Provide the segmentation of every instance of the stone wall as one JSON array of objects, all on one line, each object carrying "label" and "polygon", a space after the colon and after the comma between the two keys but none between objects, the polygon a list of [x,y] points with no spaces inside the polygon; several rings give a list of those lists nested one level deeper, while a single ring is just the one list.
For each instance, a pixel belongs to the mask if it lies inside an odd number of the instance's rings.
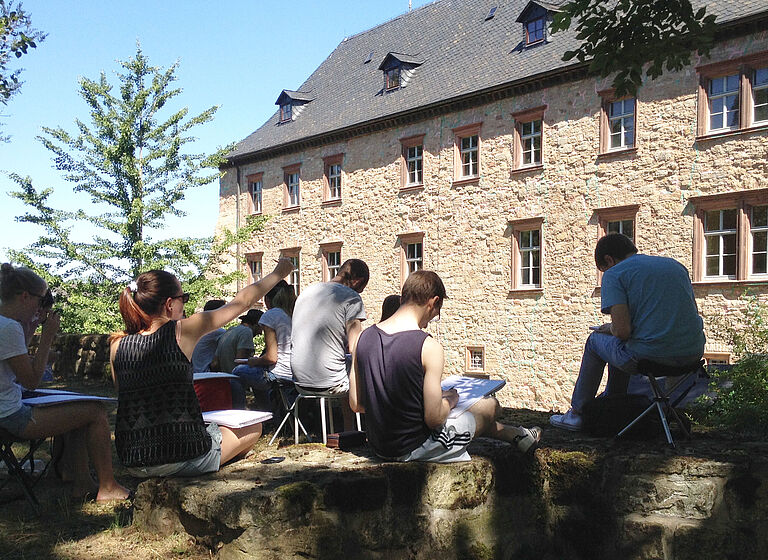
[{"label": "stone wall", "polygon": [[[363,296],[371,322],[377,320],[383,297],[400,291],[400,234],[424,232],[424,267],[437,271],[445,281],[450,299],[444,304],[441,323],[429,328],[445,347],[447,374],[463,373],[467,346],[485,347],[486,372],[508,383],[498,395],[503,404],[544,409],[567,406],[589,326],[601,323],[597,277],[592,255],[598,231],[595,209],[637,204],[636,241],[641,252],[674,257],[691,269],[693,220],[690,196],[768,187],[768,140],[763,130],[703,141],[696,141],[696,94],[699,78],[693,66],[648,83],[638,92],[636,151],[598,157],[600,96],[596,93],[610,84],[590,79],[566,84],[396,128],[240,166],[241,192],[247,191],[246,175],[263,171],[263,209],[270,218],[262,232],[240,248],[241,253],[262,252],[265,272],[282,249],[300,248],[302,287],[321,280],[321,243],[342,241],[342,259],[358,257],[368,262],[373,276]],[[512,292],[510,220],[543,217],[543,289],[536,291]],[[740,297],[746,292],[764,302],[768,300],[767,282],[697,284],[695,294],[709,334],[708,351],[728,351],[725,341],[714,336],[712,324],[725,313],[739,313],[745,304]],[[527,171],[513,170],[513,113],[545,104],[543,168]],[[453,128],[481,122],[481,175],[478,182],[453,184]],[[424,189],[400,192],[400,138],[424,133]],[[343,152],[343,203],[322,205],[323,157]],[[237,169],[231,168],[221,180],[218,228],[236,226]],[[768,49],[768,32],[721,43],[712,53],[713,62]],[[301,206],[299,211],[283,212],[283,166],[301,163]],[[247,194],[239,196],[242,216],[251,210]]]},{"label": "stone wall", "polygon": [[[111,377],[111,371],[109,361],[109,335],[99,334],[82,335],[78,334],[59,334],[52,347],[58,354],[53,364],[54,377],[61,378],[82,377],[98,379]],[[39,335],[35,335],[32,340],[31,349],[36,349]]]},{"label": "stone wall", "polygon": [[663,440],[607,446],[594,439],[573,437],[567,444],[556,444],[536,451],[534,456],[522,457],[506,445],[474,442],[472,462],[443,465],[383,463],[363,453],[342,453],[314,444],[280,448],[279,453],[287,456],[283,464],[261,464],[258,460],[276,451],[269,448],[256,456],[225,468],[217,474],[195,479],[153,479],[139,485],[133,526],[139,531],[187,533],[213,549],[220,560],[313,558],[317,559],[504,560],[679,560],[724,559],[761,560],[768,557],[768,468],[764,444],[694,442],[675,455],[665,454]]}]

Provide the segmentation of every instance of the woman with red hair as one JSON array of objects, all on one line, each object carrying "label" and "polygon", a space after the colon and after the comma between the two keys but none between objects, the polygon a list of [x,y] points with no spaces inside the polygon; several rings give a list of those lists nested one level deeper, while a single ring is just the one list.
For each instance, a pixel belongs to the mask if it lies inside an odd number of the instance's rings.
[{"label": "woman with red hair", "polygon": [[204,424],[192,379],[191,357],[198,340],[205,334],[230,322],[253,306],[281,279],[294,269],[289,259],[280,259],[274,271],[261,280],[240,290],[231,302],[219,308],[184,317],[184,305],[189,299],[175,275],[161,270],[152,270],[142,274],[122,292],[119,305],[126,327],[124,332],[113,335],[110,348],[113,377],[118,391],[118,407],[115,434],[115,440],[118,456],[132,475],[144,477],[165,476],[190,476],[217,471],[221,465],[248,452],[261,434],[261,423],[237,429]]}]

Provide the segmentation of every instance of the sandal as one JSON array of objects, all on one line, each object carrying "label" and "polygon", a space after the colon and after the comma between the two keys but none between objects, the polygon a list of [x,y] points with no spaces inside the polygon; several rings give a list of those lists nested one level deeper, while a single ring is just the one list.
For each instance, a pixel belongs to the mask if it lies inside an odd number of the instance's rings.
[{"label": "sandal", "polygon": [[541,428],[537,426],[526,428],[521,426],[520,429],[525,433],[522,435],[518,435],[513,439],[513,443],[516,444],[521,453],[526,453],[535,449],[541,438],[542,432]]}]

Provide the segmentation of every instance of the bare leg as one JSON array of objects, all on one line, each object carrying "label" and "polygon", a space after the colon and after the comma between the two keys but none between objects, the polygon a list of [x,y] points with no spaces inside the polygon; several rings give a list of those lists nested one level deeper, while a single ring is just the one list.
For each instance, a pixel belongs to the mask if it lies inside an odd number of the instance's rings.
[{"label": "bare leg", "polygon": [[[94,466],[99,480],[98,501],[105,501],[128,498],[129,491],[114,480],[111,449],[111,434],[104,408],[100,404],[92,402],[81,403],[70,403],[48,407],[33,408],[32,420],[23,433],[23,437],[32,438],[49,437],[80,429],[84,431],[87,454]],[[85,464],[85,472],[72,473],[75,481],[85,481],[87,475],[87,459],[84,461],[76,460],[72,467],[82,470]]]},{"label": "bare leg", "polygon": [[80,428],[62,435],[64,446],[64,455],[62,458],[62,466],[67,469],[62,474],[68,474],[73,483],[71,494],[74,497],[82,497],[88,494],[97,492],[98,486],[91,477],[89,465],[89,457],[86,440],[86,432],[84,428]]},{"label": "bare leg", "polygon": [[341,409],[342,413],[344,430],[346,431],[357,430],[355,415],[350,406],[349,400],[350,399],[346,398],[341,399]]},{"label": "bare leg", "polygon": [[506,425],[496,421],[496,417],[499,415],[500,409],[498,401],[493,397],[487,397],[480,400],[472,406],[469,410],[475,418],[476,424],[476,430],[475,437],[483,436],[514,443],[517,436],[525,436],[526,432],[520,427]]},{"label": "bare leg", "polygon": [[233,459],[243,456],[251,450],[262,433],[262,423],[252,425],[241,428],[229,428],[220,426],[220,430],[222,435],[221,452],[221,465],[222,465]]}]

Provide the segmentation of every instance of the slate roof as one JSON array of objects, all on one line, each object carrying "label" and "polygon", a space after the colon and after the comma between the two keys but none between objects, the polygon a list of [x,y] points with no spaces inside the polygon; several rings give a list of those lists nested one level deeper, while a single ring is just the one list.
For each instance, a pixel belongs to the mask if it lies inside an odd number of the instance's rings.
[{"label": "slate roof", "polygon": [[[296,91],[285,90],[286,93],[310,92],[313,100],[293,122],[279,126],[279,111],[253,133],[238,143],[228,156],[232,162],[248,158],[284,145],[373,121],[508,84],[524,81],[574,66],[573,62],[562,62],[562,53],[578,45],[572,30],[551,35],[546,42],[527,48],[521,48],[524,39],[522,24],[515,22],[530,0],[438,0],[344,40]],[[388,53],[411,53],[424,63],[406,89],[383,92],[383,76],[379,66]],[[708,4],[708,13],[716,14],[718,23],[726,23],[768,12],[768,0],[719,0],[713,3],[694,0],[694,6]],[[490,8],[498,6],[493,19],[485,20]],[[365,63],[370,52],[374,53],[371,62]]]}]

